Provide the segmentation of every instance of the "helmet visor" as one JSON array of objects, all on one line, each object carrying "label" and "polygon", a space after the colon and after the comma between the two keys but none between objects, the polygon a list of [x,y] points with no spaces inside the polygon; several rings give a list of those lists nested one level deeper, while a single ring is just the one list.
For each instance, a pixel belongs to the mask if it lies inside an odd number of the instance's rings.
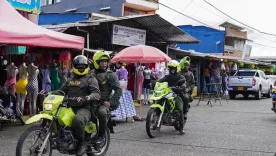
[{"label": "helmet visor", "polygon": [[80,69],[85,69],[89,66],[88,65],[84,64],[77,64],[76,63],[75,68]]}]

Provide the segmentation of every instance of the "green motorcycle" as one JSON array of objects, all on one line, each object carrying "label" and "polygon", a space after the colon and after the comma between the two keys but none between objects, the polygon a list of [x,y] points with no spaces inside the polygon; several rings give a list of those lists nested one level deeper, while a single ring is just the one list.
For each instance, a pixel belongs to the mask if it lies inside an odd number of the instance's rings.
[{"label": "green motorcycle", "polygon": [[173,91],[175,89],[168,87],[168,82],[159,83],[161,82],[156,82],[154,89],[153,95],[150,97],[154,104],[151,105],[147,115],[146,122],[146,128],[147,134],[150,138],[154,138],[158,135],[159,131],[160,133],[161,125],[170,126],[174,126],[175,129],[178,130],[180,129],[180,124],[179,119],[180,115],[179,111],[175,109],[176,107],[175,98],[177,94]]},{"label": "green motorcycle", "polygon": [[[65,98],[65,96],[58,95],[54,95],[50,93],[45,99],[43,103],[43,111],[27,120],[25,124],[39,123],[39,125],[35,125],[25,130],[21,135],[18,141],[16,148],[16,156],[21,156],[25,155],[32,156],[40,156],[44,155],[51,156],[54,148],[63,154],[67,154],[71,155],[76,154],[76,140],[73,135],[71,130],[72,122],[73,117],[74,119],[75,114],[70,106],[70,101],[76,100],[76,98]],[[85,146],[87,147],[86,154],[88,156],[101,156],[105,155],[109,147],[110,141],[110,133],[108,127],[104,136],[104,143],[100,145],[92,143],[91,139],[97,135],[98,129],[98,123],[96,117],[94,116],[95,120],[92,118],[88,125],[85,126],[85,139]],[[64,95],[66,95],[61,91],[57,91]],[[27,146],[27,149],[23,148]]]}]

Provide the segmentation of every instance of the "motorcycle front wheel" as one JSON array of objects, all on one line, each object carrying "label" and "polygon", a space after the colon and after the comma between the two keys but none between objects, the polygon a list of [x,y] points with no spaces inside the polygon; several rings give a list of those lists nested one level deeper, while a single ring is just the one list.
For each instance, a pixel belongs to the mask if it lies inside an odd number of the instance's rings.
[{"label": "motorcycle front wheel", "polygon": [[[46,138],[46,129],[42,127],[37,126],[33,126],[25,130],[21,135],[18,141],[16,148],[16,156],[36,156],[39,154],[39,150],[43,143],[45,138]],[[50,137],[46,143],[46,145],[41,155],[44,156],[51,156],[52,154],[52,143]]]},{"label": "motorcycle front wheel", "polygon": [[156,108],[150,108],[150,110],[148,112],[146,120],[146,130],[147,134],[150,138],[154,138],[159,134],[161,127],[161,123],[159,127],[157,127],[158,121],[161,114],[161,113],[160,109]]}]

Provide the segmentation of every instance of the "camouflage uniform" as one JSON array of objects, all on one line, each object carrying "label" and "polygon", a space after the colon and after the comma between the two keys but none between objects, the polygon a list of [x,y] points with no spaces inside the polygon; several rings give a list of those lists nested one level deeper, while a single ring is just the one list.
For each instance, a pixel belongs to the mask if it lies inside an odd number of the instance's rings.
[{"label": "camouflage uniform", "polygon": [[193,102],[191,101],[193,100],[191,95],[193,90],[195,86],[195,82],[193,73],[190,71],[186,71],[182,70],[181,72],[181,76],[182,75],[185,77],[186,81],[186,87],[187,93],[185,93],[182,95],[182,99],[184,104],[184,113],[185,115],[188,111],[189,106],[189,102]]},{"label": "camouflage uniform", "polygon": [[[118,107],[120,103],[119,101],[122,94],[122,89],[121,89],[119,81],[117,75],[113,72],[109,70],[105,71],[101,70],[92,70],[88,75],[95,76],[98,81],[100,89],[101,95],[101,96],[100,100],[103,102],[107,101],[111,104],[110,105],[111,110],[116,110]],[[105,131],[106,125],[107,125],[110,114],[110,112],[109,108],[102,104],[101,104],[94,110],[96,110],[96,114],[99,120],[99,135],[103,135],[103,134]],[[114,91],[113,95],[112,92],[112,91]]]}]

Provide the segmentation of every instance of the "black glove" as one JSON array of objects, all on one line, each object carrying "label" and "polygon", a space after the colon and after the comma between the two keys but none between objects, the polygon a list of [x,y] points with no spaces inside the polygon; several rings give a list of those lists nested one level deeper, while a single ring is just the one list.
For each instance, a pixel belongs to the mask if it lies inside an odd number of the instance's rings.
[{"label": "black glove", "polygon": [[174,87],[176,86],[172,87],[172,91],[176,93],[177,95],[179,92],[179,87]]}]

